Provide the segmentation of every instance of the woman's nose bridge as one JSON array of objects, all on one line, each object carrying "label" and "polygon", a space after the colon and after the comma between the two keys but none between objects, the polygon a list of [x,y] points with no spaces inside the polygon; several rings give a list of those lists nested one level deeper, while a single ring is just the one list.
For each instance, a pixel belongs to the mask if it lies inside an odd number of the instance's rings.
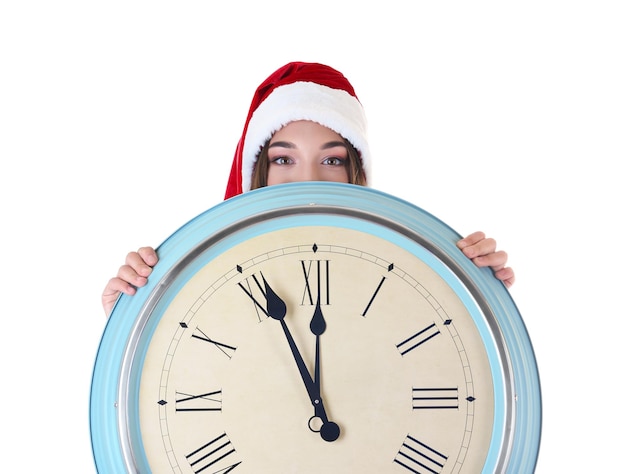
[{"label": "woman's nose bridge", "polygon": [[298,179],[302,181],[314,181],[319,180],[320,176],[320,172],[319,167],[313,160],[308,160],[299,167]]}]

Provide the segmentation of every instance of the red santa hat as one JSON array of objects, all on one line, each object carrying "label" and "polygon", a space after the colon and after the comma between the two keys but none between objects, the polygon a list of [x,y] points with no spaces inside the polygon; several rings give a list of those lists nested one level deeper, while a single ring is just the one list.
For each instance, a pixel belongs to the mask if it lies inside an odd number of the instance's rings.
[{"label": "red santa hat", "polygon": [[316,63],[292,62],[280,68],[269,76],[258,88],[254,95],[242,135],[237,146],[225,195],[226,199],[250,190],[252,173],[256,160],[261,149],[274,133],[290,122],[298,120],[311,120],[331,129],[347,140],[359,151],[366,177],[370,175],[371,161],[367,138],[367,123],[363,108],[356,95],[352,86],[342,73],[328,66]]}]

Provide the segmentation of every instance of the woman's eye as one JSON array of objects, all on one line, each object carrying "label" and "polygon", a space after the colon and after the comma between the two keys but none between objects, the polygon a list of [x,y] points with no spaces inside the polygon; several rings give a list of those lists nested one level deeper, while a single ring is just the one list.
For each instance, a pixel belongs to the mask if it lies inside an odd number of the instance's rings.
[{"label": "woman's eye", "polygon": [[271,162],[279,165],[289,164],[291,162],[290,158],[283,156],[279,156],[272,159]]},{"label": "woman's eye", "polygon": [[332,166],[341,166],[345,165],[345,159],[337,157],[329,157],[324,160],[324,164],[326,164]]}]

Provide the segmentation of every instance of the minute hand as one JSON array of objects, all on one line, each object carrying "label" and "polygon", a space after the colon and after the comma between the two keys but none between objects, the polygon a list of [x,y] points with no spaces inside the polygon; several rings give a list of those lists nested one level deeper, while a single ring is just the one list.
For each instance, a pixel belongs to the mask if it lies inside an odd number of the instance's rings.
[{"label": "minute hand", "polygon": [[[320,336],[326,331],[326,323],[321,309],[319,294],[314,314],[311,320],[310,325],[311,332],[316,336],[315,353],[314,382],[315,387],[321,398],[320,360]],[[315,407],[315,417],[319,417],[322,418],[320,411],[316,405]]]},{"label": "minute hand", "polygon": [[273,290],[263,277],[266,294],[267,306],[267,312],[271,318],[280,321],[293,356],[309,396],[311,402],[315,408],[316,413],[322,419],[323,423],[320,433],[321,437],[327,441],[333,441],[337,439],[339,435],[339,427],[334,423],[329,421],[324,408],[318,388],[307,368],[299,350],[284,320],[286,313],[286,304]]}]

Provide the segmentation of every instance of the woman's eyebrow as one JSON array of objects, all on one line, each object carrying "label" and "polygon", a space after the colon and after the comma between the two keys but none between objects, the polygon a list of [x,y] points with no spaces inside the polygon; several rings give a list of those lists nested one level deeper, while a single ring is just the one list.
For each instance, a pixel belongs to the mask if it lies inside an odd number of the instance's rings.
[{"label": "woman's eyebrow", "polygon": [[[277,141],[270,144],[268,148],[279,147],[292,149],[297,148],[295,144],[291,142],[285,141]],[[336,140],[338,141],[332,141],[324,143],[319,149],[327,149],[337,147],[337,146],[346,147],[345,142]]]},{"label": "woman's eyebrow", "polygon": [[342,141],[331,141],[326,143],[320,148],[323,149],[327,149],[339,146],[346,148],[346,146],[344,142]]},{"label": "woman's eyebrow", "polygon": [[289,148],[296,148],[295,144],[291,142],[283,141],[278,141],[270,144],[268,148],[278,147]]}]

